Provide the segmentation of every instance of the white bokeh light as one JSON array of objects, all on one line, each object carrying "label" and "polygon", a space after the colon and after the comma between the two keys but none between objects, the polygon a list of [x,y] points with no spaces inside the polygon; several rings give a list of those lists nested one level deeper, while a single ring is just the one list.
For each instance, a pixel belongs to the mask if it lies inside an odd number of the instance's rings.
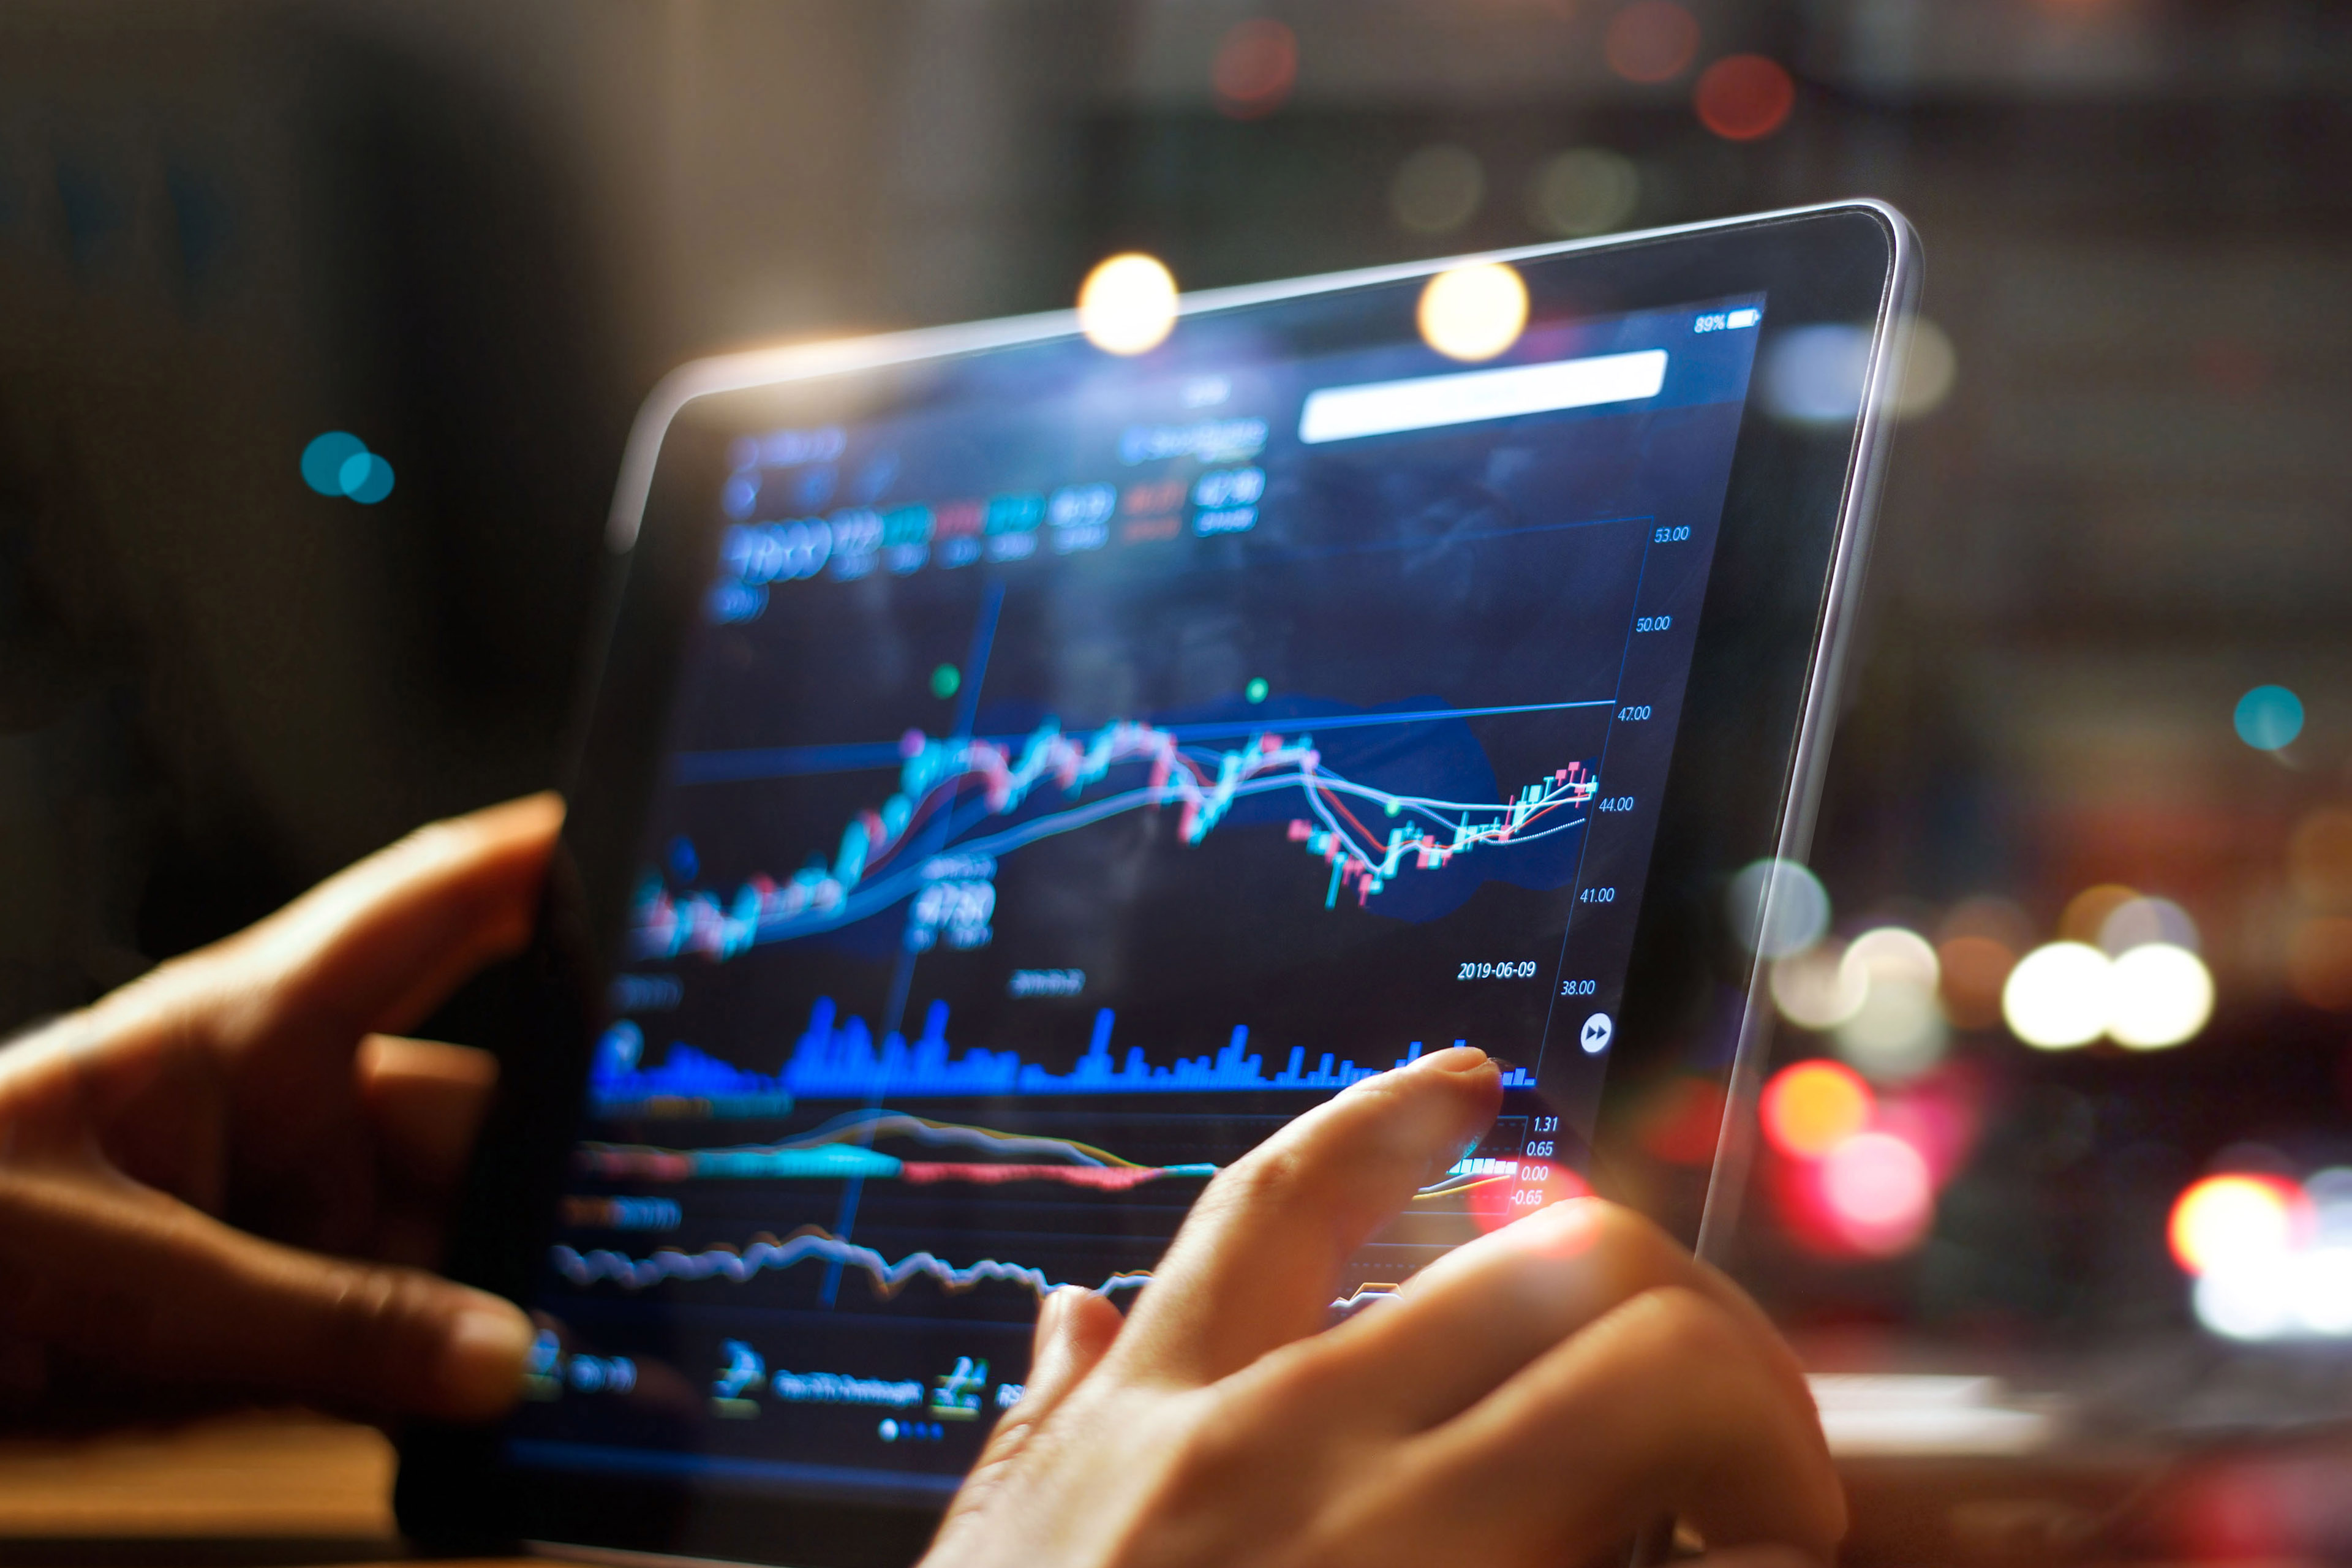
[{"label": "white bokeh light", "polygon": [[1790,957],[1815,945],[1828,928],[1832,908],[1826,889],[1809,868],[1794,861],[1768,858],[1751,863],[1734,877],[1727,891],[1727,910],[1736,938],[1748,950],[1768,960]]},{"label": "white bokeh light", "polygon": [[1434,275],[1424,288],[1418,309],[1418,323],[1424,341],[1438,353],[1458,361],[1477,362],[1494,358],[1516,342],[1526,324],[1530,305],[1526,285],[1516,269],[1501,262],[1477,262],[1452,268]]},{"label": "white bokeh light", "polygon": [[2202,961],[2189,950],[2165,942],[2150,942],[2132,948],[2114,962],[2111,977],[2111,1012],[2105,1031],[2120,1044],[2137,1049],[2155,1049],[2178,1045],[2195,1036],[2210,1019],[2214,1001],[2214,984]]},{"label": "white bokeh light", "polygon": [[1160,260],[1141,253],[1127,253],[1108,258],[1090,271],[1081,287],[1076,308],[1081,331],[1097,348],[1123,356],[1140,354],[1159,345],[1171,331],[1178,315],[1178,291],[1172,274]]},{"label": "white bokeh light", "polygon": [[1883,926],[1862,933],[1846,948],[1840,963],[1842,984],[1863,991],[1860,1005],[1833,1026],[1838,1054],[1867,1076],[1884,1080],[1913,1077],[1942,1059],[1949,1035],[1937,998],[1940,967],[1934,949],[1917,933],[1898,926]]},{"label": "white bokeh light", "polygon": [[2029,1045],[2046,1049],[2065,1049],[2089,1044],[2106,1031],[2113,1011],[2113,963],[2101,950],[2082,942],[2062,942],[2044,945],[2027,954],[2010,973],[2002,991],[2002,1013],[2011,1031]]},{"label": "white bokeh light", "polygon": [[1789,1021],[1807,1029],[1828,1030],[1852,1017],[1862,1007],[1868,992],[1868,974],[1859,970],[1849,970],[1843,964],[1843,944],[1833,940],[1825,940],[1803,952],[1772,961],[1769,983],[1776,1005]]}]

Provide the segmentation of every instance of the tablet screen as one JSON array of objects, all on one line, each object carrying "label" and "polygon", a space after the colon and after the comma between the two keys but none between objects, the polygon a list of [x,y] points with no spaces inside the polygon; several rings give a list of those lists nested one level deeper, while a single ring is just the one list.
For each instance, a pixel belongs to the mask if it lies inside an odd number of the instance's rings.
[{"label": "tablet screen", "polygon": [[1410,338],[1286,327],[1283,303],[1186,321],[1182,353],[1119,360],[1068,339],[935,361],[842,391],[835,416],[722,430],[700,503],[719,517],[701,613],[681,665],[608,1028],[596,1048],[580,1145],[534,1307],[545,1330],[507,1454],[520,1465],[703,1478],[830,1495],[944,1496],[1020,1391],[1038,1296],[1068,1282],[1132,1299],[1203,1183],[1286,1119],[1368,1074],[1464,1041],[1501,1059],[1508,1093],[1496,1128],[1358,1258],[1334,1309],[1369,1302],[1464,1237],[1580,1189],[1766,298],[1757,293],[1620,315],[1539,314],[1506,353],[1462,364]]}]

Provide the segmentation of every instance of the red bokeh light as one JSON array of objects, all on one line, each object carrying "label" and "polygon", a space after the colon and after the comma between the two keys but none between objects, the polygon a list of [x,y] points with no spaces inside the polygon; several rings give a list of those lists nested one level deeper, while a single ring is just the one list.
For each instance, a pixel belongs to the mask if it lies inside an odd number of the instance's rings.
[{"label": "red bokeh light", "polygon": [[1934,1179],[1926,1157],[1909,1142],[1890,1132],[1864,1132],[1848,1139],[1831,1151],[1820,1166],[1821,1193],[1843,1238],[1863,1252],[1884,1256],[1906,1250],[1922,1237],[1934,1211]]},{"label": "red bokeh light", "polygon": [[1612,69],[1626,80],[1645,84],[1661,83],[1680,75],[1695,58],[1700,41],[1700,26],[1688,9],[1672,0],[1638,0],[1612,17],[1604,37],[1604,53]]},{"label": "red bokeh light", "polygon": [[1255,119],[1272,113],[1287,99],[1296,80],[1298,58],[1297,37],[1287,26],[1269,18],[1256,18],[1238,23],[1227,32],[1219,45],[1212,69],[1212,83],[1221,112],[1236,119]]},{"label": "red bokeh light", "polygon": [[1795,84],[1786,68],[1762,55],[1738,55],[1719,59],[1700,74],[1693,100],[1698,118],[1713,133],[1732,141],[1753,141],[1773,133],[1786,121],[1794,105]]}]

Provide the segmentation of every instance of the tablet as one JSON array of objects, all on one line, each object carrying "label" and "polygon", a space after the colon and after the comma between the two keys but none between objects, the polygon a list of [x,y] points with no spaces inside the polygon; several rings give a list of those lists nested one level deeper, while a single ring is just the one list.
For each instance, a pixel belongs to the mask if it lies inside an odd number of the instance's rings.
[{"label": "tablet", "polygon": [[1749,867],[1802,856],[1916,260],[1908,226],[1885,205],[1857,202],[1693,227],[1194,295],[1150,348],[1108,353],[1064,314],[704,361],[665,381],[637,424],[609,527],[620,583],[539,949],[540,1006],[519,1032],[452,1259],[455,1273],[523,1300],[542,1328],[520,1411],[495,1431],[413,1433],[398,1490],[404,1525],[436,1546],[525,1540],[588,1550],[829,1565],[908,1561],[1022,1383],[1039,1296],[1071,1282],[1132,1301],[1203,1184],[1287,1120],[1360,1079],[1462,1041],[1500,1059],[1507,1092],[1497,1122],[1332,1281],[1335,1315],[1371,1303],[1449,1247],[1568,1194],[1598,1189],[1701,1246],[1738,1187],[1744,1061],[1760,1016]]}]

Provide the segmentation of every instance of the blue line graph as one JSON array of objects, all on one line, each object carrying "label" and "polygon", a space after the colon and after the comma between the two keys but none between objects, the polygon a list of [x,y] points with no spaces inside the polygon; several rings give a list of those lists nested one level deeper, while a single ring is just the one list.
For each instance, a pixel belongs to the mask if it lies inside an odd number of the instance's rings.
[{"label": "blue line graph", "polygon": [[[757,748],[679,752],[673,761],[675,781],[681,784],[717,784],[885,767],[903,760],[902,742],[887,741],[814,746]],[[1328,731],[1612,707],[1612,697],[1580,700],[1317,716],[1314,727]],[[1265,725],[1230,721],[1167,724],[1159,728],[1182,742],[1255,736]],[[982,737],[993,744],[1008,747],[1023,740],[1018,734]]]},{"label": "blue line graph", "polygon": [[[1402,794],[1353,781],[1326,768],[1311,736],[1256,731],[1237,749],[1188,748],[1171,730],[1122,719],[1075,738],[1048,719],[1019,747],[976,737],[939,740],[911,730],[902,742],[900,789],[878,808],[860,811],[844,831],[832,861],[817,860],[781,884],[762,875],[749,879],[730,901],[700,889],[672,894],[657,877],[648,877],[637,890],[632,935],[635,957],[668,958],[692,953],[725,961],[758,945],[822,933],[874,915],[936,883],[957,879],[1020,847],[1138,809],[1176,808],[1180,843],[1197,846],[1246,797],[1296,790],[1307,815],[1291,824],[1290,838],[1329,867],[1327,908],[1346,889],[1365,905],[1405,870],[1434,870],[1477,848],[1534,843],[1580,828],[1599,782],[1585,762],[1573,761],[1497,803]],[[1076,803],[965,838],[958,834],[1017,815],[1034,794],[1050,785]],[[1088,800],[1082,793],[1128,766],[1144,773],[1140,784]],[[1359,807],[1391,820],[1383,830],[1356,815]],[[917,839],[953,854],[905,852]]]},{"label": "blue line graph", "polygon": [[[1153,1066],[1139,1046],[1116,1061],[1109,1047],[1116,1015],[1108,1007],[1097,1013],[1087,1052],[1062,1074],[1007,1052],[975,1047],[957,1056],[946,1037],[949,1010],[944,1001],[929,1004],[921,1035],[911,1043],[893,1030],[877,1045],[864,1018],[842,1018],[833,999],[821,997],[782,1073],[769,1079],[729,1068],[730,1093],[812,1099],[1046,1095],[1293,1089],[1334,1090],[1418,1058],[1424,1044],[1412,1041],[1402,1056],[1384,1065],[1363,1064],[1326,1052],[1310,1067],[1303,1047],[1292,1047],[1284,1068],[1268,1073],[1262,1057],[1248,1050],[1248,1026],[1236,1026],[1226,1044],[1214,1053]],[[667,1097],[693,1100],[715,1059],[687,1047],[672,1047],[670,1063],[686,1052],[686,1073],[673,1078],[670,1064],[651,1070],[635,1065],[642,1037],[625,1022],[608,1031],[591,1079],[592,1097],[603,1115],[624,1116]],[[1526,1068],[1511,1068],[1505,1071],[1504,1087],[1532,1087]],[[703,1114],[728,1114],[713,1104]]]},{"label": "blue line graph", "polygon": [[[868,1275],[877,1294],[889,1300],[917,1279],[929,1278],[950,1292],[960,1293],[989,1281],[1020,1284],[1040,1299],[1061,1286],[1036,1268],[987,1258],[959,1268],[929,1251],[917,1251],[893,1262],[874,1249],[845,1241],[819,1227],[806,1226],[782,1238],[759,1238],[741,1249],[722,1247],[694,1253],[664,1249],[641,1259],[607,1248],[583,1253],[561,1243],[551,1249],[551,1263],[565,1280],[582,1289],[607,1281],[635,1291],[672,1280],[695,1281],[717,1279],[741,1285],[767,1270],[780,1270],[814,1261],[861,1269]],[[1116,1272],[1093,1289],[1103,1293],[1142,1287],[1150,1279],[1148,1271]]]}]

